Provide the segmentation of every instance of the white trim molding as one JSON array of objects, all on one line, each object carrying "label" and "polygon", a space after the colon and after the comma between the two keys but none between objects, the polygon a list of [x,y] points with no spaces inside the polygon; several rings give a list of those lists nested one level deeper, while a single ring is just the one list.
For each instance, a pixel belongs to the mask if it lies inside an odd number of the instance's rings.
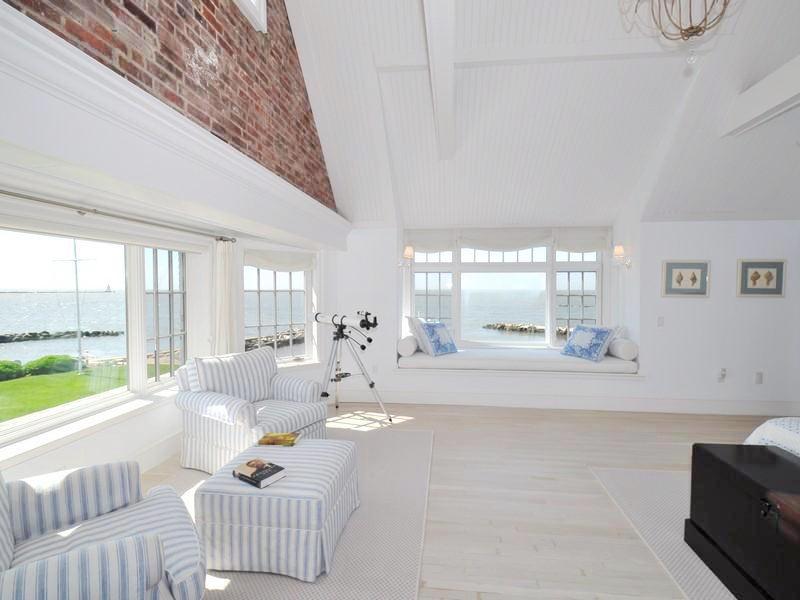
[{"label": "white trim molding", "polygon": [[256,30],[263,33],[267,33],[267,0],[233,0],[241,11],[248,19]]},{"label": "white trim molding", "polygon": [[344,249],[351,226],[346,219],[149,94],[8,5],[0,4],[0,133],[0,141],[23,151],[2,153],[0,164],[0,188],[36,196],[40,179],[46,180],[49,191],[56,187],[73,198],[85,190],[85,203],[147,218],[156,215],[165,222],[186,223],[270,239],[280,243],[312,248]]}]

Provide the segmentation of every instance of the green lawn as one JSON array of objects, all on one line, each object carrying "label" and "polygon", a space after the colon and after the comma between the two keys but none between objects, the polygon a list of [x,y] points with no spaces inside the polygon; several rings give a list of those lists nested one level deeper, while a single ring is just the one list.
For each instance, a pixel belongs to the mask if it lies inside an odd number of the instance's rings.
[{"label": "green lawn", "polygon": [[[80,374],[73,372],[23,377],[23,378],[0,382],[0,422],[59,405],[75,400],[127,385],[127,366],[108,365],[91,368]],[[156,368],[151,364],[148,368],[148,375],[152,377]],[[169,373],[169,365],[161,365],[161,373]]]}]

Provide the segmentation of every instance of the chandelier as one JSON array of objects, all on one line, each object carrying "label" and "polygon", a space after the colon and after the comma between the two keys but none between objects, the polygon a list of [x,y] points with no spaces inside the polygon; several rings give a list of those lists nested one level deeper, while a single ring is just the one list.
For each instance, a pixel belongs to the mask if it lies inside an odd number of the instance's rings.
[{"label": "chandelier", "polygon": [[649,3],[652,21],[652,25],[658,30],[663,37],[671,41],[686,40],[701,36],[718,25],[722,19],[731,0],[635,0],[635,14],[638,15],[642,4]]}]

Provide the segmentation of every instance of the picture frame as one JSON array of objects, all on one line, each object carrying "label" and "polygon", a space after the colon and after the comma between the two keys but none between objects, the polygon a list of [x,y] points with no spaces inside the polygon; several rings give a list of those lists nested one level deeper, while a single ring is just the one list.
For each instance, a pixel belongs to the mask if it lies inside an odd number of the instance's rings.
[{"label": "picture frame", "polygon": [[662,297],[709,297],[709,272],[710,262],[701,260],[665,260],[662,264]]},{"label": "picture frame", "polygon": [[760,297],[783,297],[785,291],[786,259],[739,259],[737,271],[737,296]]}]

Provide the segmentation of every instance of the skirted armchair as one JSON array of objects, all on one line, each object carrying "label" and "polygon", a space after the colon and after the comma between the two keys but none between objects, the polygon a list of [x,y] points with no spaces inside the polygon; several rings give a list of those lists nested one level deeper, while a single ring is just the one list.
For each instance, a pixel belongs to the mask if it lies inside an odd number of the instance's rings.
[{"label": "skirted armchair", "polygon": [[156,487],[144,498],[141,493],[138,463],[125,462],[100,465],[5,483],[0,476],[0,598],[23,600],[45,598],[64,600],[107,600],[111,598],[128,598],[132,600],[200,600],[204,595],[205,560],[195,527],[182,501],[171,487]]},{"label": "skirted armchair", "polygon": [[327,403],[320,398],[320,383],[279,372],[272,348],[261,348],[250,352],[195,359],[179,369],[176,374],[179,390],[175,404],[182,410],[184,430],[181,461],[183,467],[214,473],[245,449],[251,447],[267,432],[299,432],[304,438],[326,438]]}]

